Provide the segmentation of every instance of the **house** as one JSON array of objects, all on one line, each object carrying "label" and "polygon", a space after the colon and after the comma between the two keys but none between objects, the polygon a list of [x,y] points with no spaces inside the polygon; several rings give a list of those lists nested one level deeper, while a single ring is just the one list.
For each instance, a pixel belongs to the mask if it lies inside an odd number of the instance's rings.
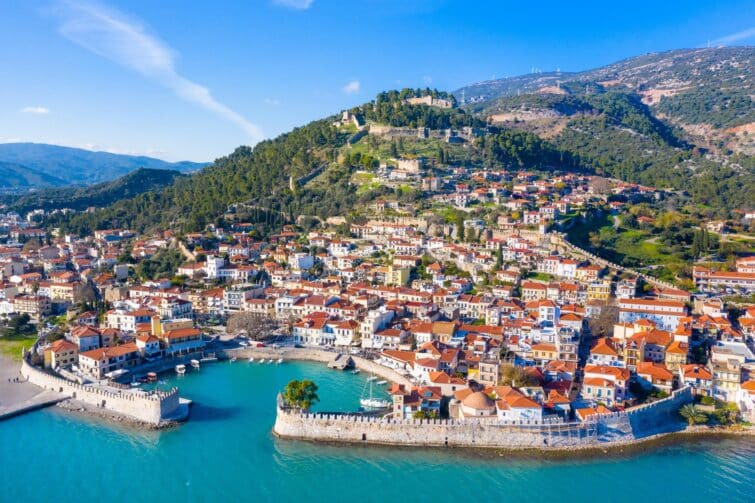
[{"label": "house", "polygon": [[413,418],[419,411],[428,416],[439,417],[441,401],[443,396],[440,388],[436,386],[413,387],[409,390],[403,385],[396,384],[394,383],[388,392],[391,394],[393,405],[392,407],[394,419],[404,419]]},{"label": "house", "polygon": [[673,390],[674,384],[674,374],[662,364],[653,362],[641,362],[637,364],[636,374],[642,385],[647,388],[654,388],[669,393]]},{"label": "house", "polygon": [[713,374],[704,366],[697,364],[688,364],[678,367],[679,381],[682,386],[691,386],[697,395],[710,396],[711,390],[713,383]]},{"label": "house", "polygon": [[78,358],[79,368],[87,374],[96,379],[102,379],[112,372],[120,370],[125,370],[138,364],[140,358],[139,351],[135,343],[132,342],[117,346],[100,348],[80,353]]},{"label": "house", "polygon": [[624,364],[620,360],[618,353],[607,338],[600,338],[590,351],[589,359],[589,363],[593,365],[622,366]]},{"label": "house", "polygon": [[508,386],[497,386],[492,388],[492,393],[495,398],[496,414],[499,420],[506,421],[534,421],[538,422],[542,420],[543,412],[542,406],[518,390]]},{"label": "house", "polygon": [[205,344],[200,330],[195,328],[181,328],[163,332],[159,337],[165,347],[165,354],[171,354],[196,351],[204,348]]},{"label": "house", "polygon": [[742,383],[741,384],[739,391],[737,395],[736,402],[740,409],[743,418],[748,421],[752,422],[755,421],[755,380],[749,380]]},{"label": "house", "polygon": [[428,381],[430,386],[439,388],[443,397],[448,397],[453,396],[456,391],[467,388],[467,384],[465,380],[458,377],[451,376],[444,372],[440,371],[434,371],[429,373]]},{"label": "house", "polygon": [[58,339],[51,344],[44,352],[44,364],[45,368],[50,368],[54,369],[59,368],[66,368],[78,362],[78,349],[77,345],[64,339]]},{"label": "house", "polygon": [[629,385],[631,374],[629,370],[625,368],[619,368],[614,366],[598,365],[586,365],[584,369],[584,380],[581,391],[581,396],[585,398],[594,400],[605,404],[610,407],[625,402],[629,397]]}]

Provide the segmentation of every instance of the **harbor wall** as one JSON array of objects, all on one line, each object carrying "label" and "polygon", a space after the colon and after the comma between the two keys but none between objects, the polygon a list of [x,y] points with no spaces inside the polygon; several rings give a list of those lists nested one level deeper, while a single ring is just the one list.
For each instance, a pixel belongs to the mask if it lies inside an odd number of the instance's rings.
[{"label": "harbor wall", "polygon": [[[281,358],[285,361],[311,361],[325,363],[332,361],[338,353],[312,348],[289,348],[277,349],[268,347],[248,348],[234,349],[225,351],[226,356],[234,356],[240,359],[247,359],[251,357],[277,360]],[[354,362],[355,367],[366,373],[373,374],[381,378],[396,383],[411,387],[411,382],[404,376],[394,370],[362,357],[354,355],[349,355]]]},{"label": "harbor wall", "polygon": [[282,438],[301,439],[314,441],[413,446],[520,449],[563,449],[592,448],[610,445],[627,445],[649,436],[681,430],[683,426],[676,415],[678,408],[692,400],[691,389],[683,389],[670,397],[650,405],[623,412],[590,417],[586,422],[537,421],[520,421],[504,422],[496,420],[464,419],[407,419],[379,418],[353,414],[321,413],[308,413],[286,408],[279,398],[274,433]]},{"label": "harbor wall", "polygon": [[125,389],[114,391],[104,389],[89,385],[84,385],[58,377],[31,365],[24,358],[22,362],[21,373],[30,382],[47,390],[53,391],[65,397],[80,401],[92,406],[118,413],[151,425],[159,425],[162,419],[168,416],[179,407],[178,387],[166,392],[153,392],[149,393]]}]

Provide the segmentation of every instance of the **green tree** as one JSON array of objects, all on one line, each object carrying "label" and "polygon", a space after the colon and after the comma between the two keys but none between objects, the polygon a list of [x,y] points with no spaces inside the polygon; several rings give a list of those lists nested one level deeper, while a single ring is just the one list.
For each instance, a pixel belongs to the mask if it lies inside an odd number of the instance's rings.
[{"label": "green tree", "polygon": [[318,388],[316,384],[310,380],[292,380],[285,386],[283,393],[283,399],[289,406],[298,408],[304,410],[308,410],[314,404],[320,401],[317,394]]},{"label": "green tree", "polygon": [[680,408],[679,415],[687,421],[690,426],[697,424],[706,422],[708,418],[706,414],[702,411],[692,404],[686,404]]}]

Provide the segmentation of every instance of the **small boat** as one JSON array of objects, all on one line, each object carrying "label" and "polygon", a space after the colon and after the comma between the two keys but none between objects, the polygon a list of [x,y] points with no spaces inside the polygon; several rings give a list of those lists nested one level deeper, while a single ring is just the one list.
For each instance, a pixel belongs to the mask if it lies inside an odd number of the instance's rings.
[{"label": "small boat", "polygon": [[196,369],[198,369],[200,368],[200,364],[199,360],[193,359],[191,359],[190,362],[191,366]]},{"label": "small boat", "polygon": [[368,381],[373,381],[377,380],[377,377],[373,375],[373,376],[368,377],[367,380]]},{"label": "small boat", "polygon": [[234,356],[230,358],[230,362],[232,363],[236,361],[237,359],[238,358]]},{"label": "small boat", "polygon": [[[375,398],[373,395],[373,381],[368,379],[368,380],[365,384],[365,389],[363,389],[362,396],[360,399],[360,404],[363,409],[368,411],[372,411],[390,408],[393,402],[383,399]],[[366,389],[369,385],[369,395],[366,394]]]},{"label": "small boat", "polygon": [[249,363],[253,363],[255,360],[255,358],[254,357],[250,357],[248,360]]},{"label": "small boat", "polygon": [[147,373],[147,378],[148,382],[153,382],[157,381],[157,374],[154,372],[151,372]]},{"label": "small boat", "polygon": [[283,359],[281,358],[279,358],[276,363],[279,364],[283,363]]},{"label": "small boat", "polygon": [[186,366],[183,364],[179,364],[175,366],[175,370],[178,375],[184,375],[186,371]]},{"label": "small boat", "polygon": [[350,372],[353,374],[358,374],[360,373],[360,369],[355,369]]},{"label": "small boat", "polygon": [[136,388],[140,386],[141,386],[141,382],[136,381],[132,381],[130,384],[130,385],[132,388]]},{"label": "small boat", "polygon": [[387,384],[387,380],[381,380],[376,382],[377,385],[383,385]]}]

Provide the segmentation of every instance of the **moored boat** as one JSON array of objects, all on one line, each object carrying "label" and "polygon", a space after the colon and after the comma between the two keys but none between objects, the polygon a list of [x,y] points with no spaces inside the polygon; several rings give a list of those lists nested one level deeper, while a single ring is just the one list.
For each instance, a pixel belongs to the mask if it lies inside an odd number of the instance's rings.
[{"label": "moored boat", "polygon": [[185,374],[186,370],[186,366],[183,364],[179,364],[175,366],[175,370],[178,375],[181,375]]},{"label": "moored boat", "polygon": [[[363,390],[360,400],[360,404],[363,409],[368,411],[372,411],[390,408],[392,404],[391,402],[385,399],[377,398],[373,396],[373,379],[368,379]],[[369,393],[366,397],[366,390],[369,386]]]},{"label": "moored boat", "polygon": [[191,359],[190,362],[191,366],[196,369],[198,369],[200,368],[200,364],[199,360],[193,359]]}]

